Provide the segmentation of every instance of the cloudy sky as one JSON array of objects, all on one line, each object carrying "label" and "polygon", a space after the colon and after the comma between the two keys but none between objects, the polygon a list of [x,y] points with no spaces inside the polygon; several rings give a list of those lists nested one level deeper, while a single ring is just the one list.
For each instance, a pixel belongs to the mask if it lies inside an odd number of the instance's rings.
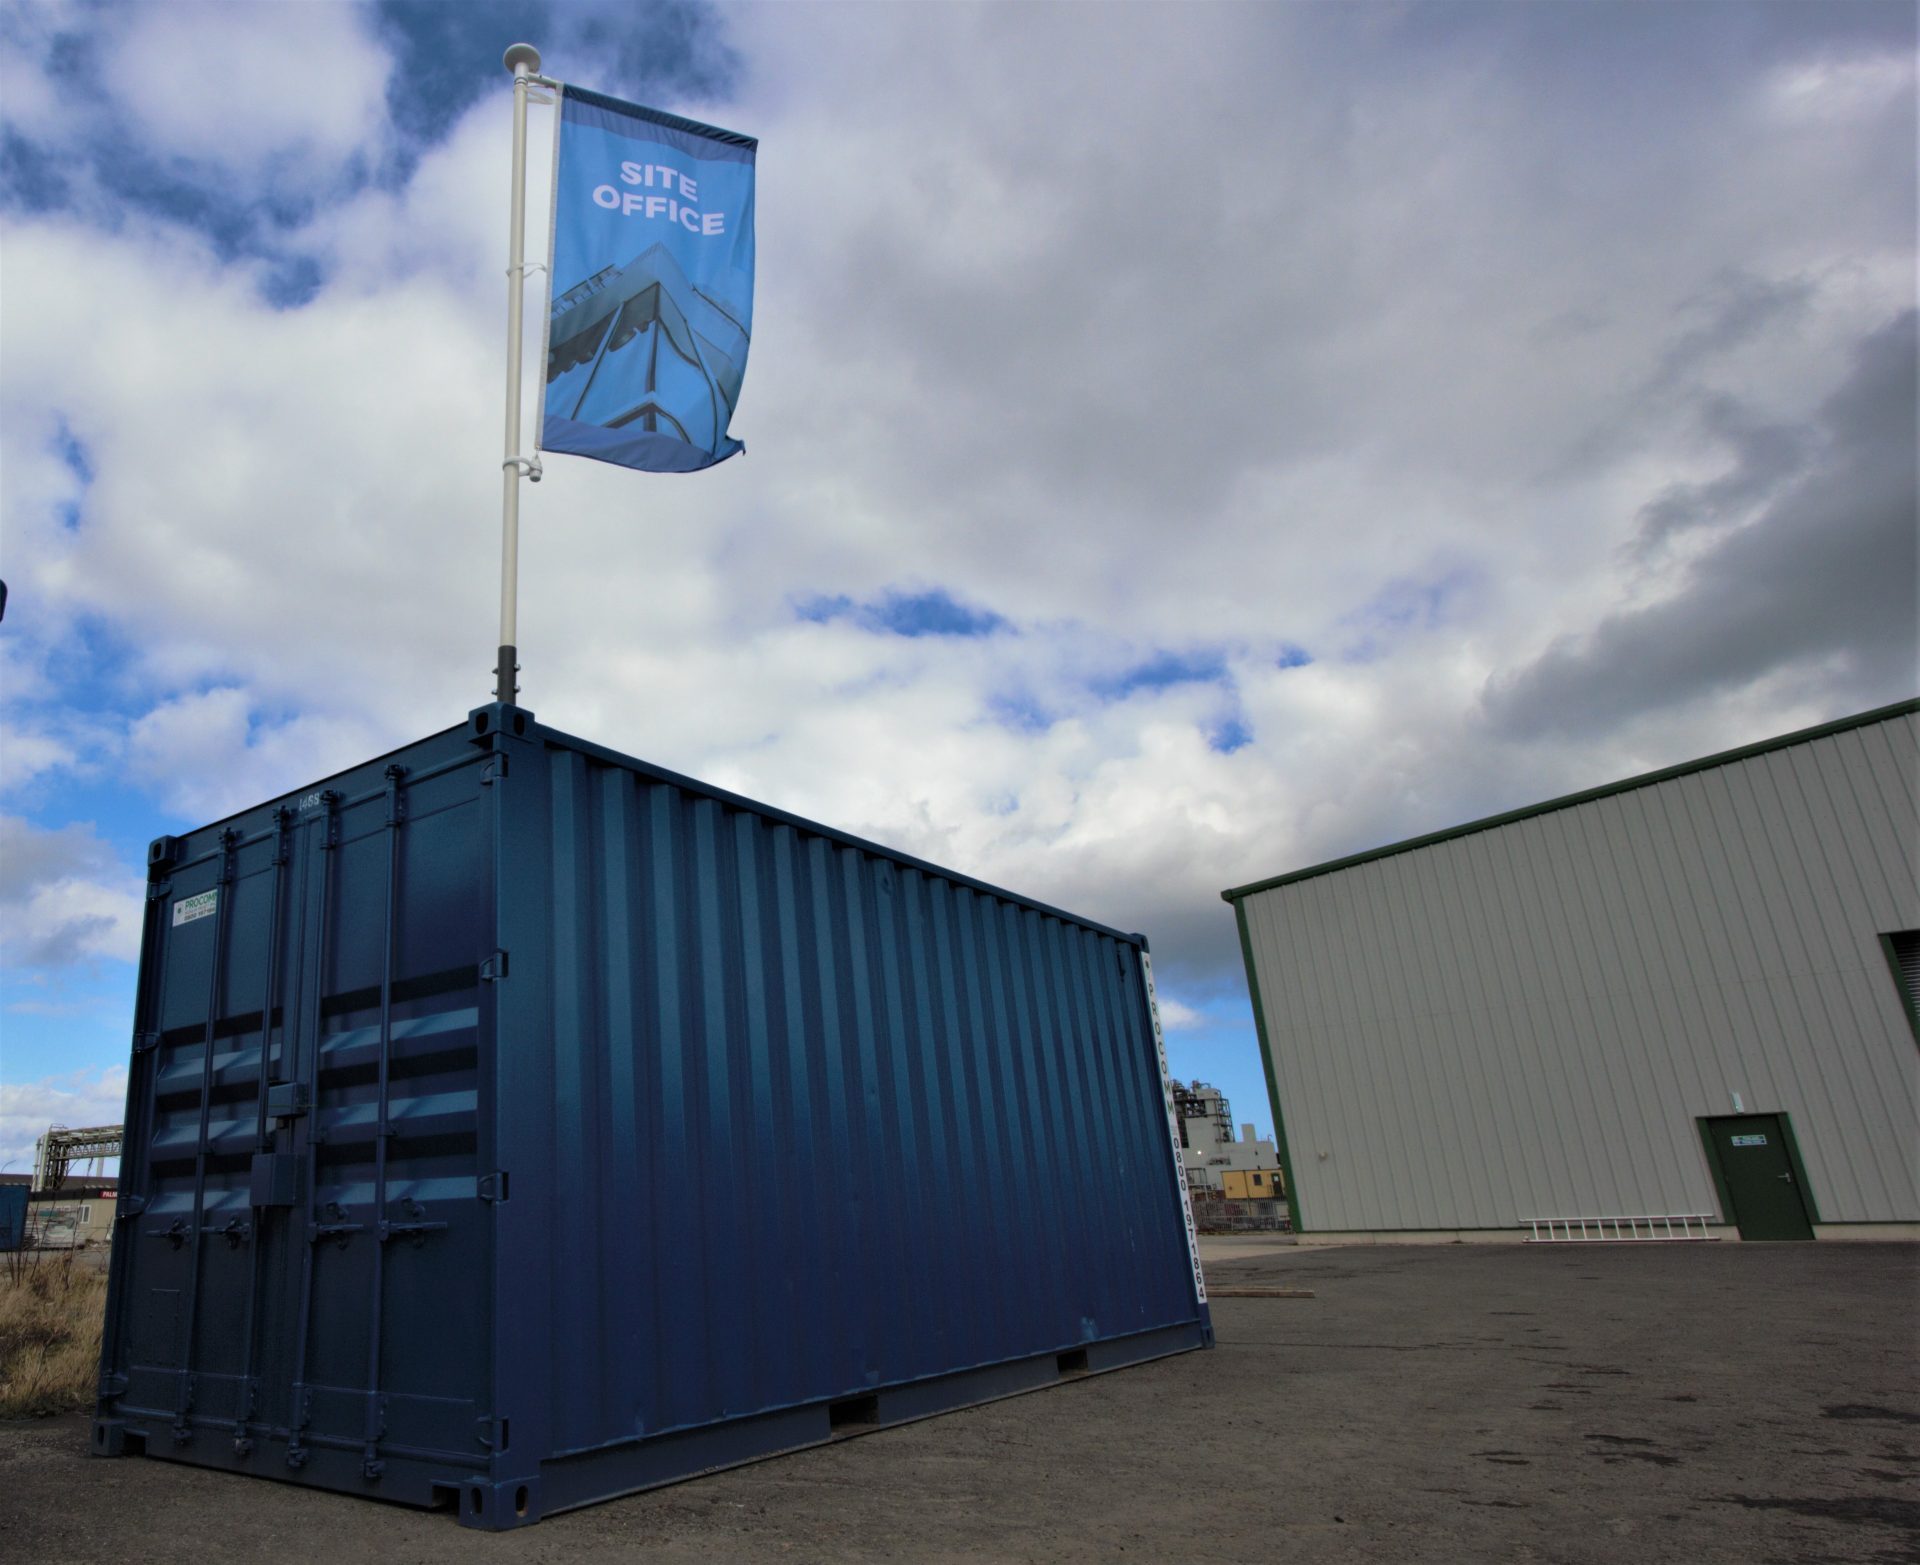
[{"label": "cloudy sky", "polygon": [[[759,287],[736,459],[696,477],[649,477],[559,456],[523,503],[523,700],[544,722],[1152,937],[1178,1073],[1220,1083],[1243,1118],[1270,1126],[1225,887],[1913,695],[1916,688],[1915,10],[1909,5],[782,5],[189,3],[0,5],[0,569],[11,590],[0,643],[0,1165],[22,1168],[43,1125],[119,1119],[145,845],[454,722],[488,697],[495,630],[509,99],[500,51],[527,37],[556,77],[759,135]],[[535,205],[544,211],[549,110],[534,110]]]}]

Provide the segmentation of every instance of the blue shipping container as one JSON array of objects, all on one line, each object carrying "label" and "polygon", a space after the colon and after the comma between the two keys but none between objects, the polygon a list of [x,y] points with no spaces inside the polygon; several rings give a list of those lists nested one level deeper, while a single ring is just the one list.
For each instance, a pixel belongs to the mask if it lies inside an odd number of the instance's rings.
[{"label": "blue shipping container", "polygon": [[19,1250],[24,1247],[28,1204],[29,1188],[26,1184],[0,1186],[0,1252]]},{"label": "blue shipping container", "polygon": [[490,1529],[788,1449],[1211,1343],[1211,1325],[1184,1195],[1145,942],[579,741],[496,704],[448,731],[230,820],[153,844],[95,1445],[458,1511],[463,1522]]}]

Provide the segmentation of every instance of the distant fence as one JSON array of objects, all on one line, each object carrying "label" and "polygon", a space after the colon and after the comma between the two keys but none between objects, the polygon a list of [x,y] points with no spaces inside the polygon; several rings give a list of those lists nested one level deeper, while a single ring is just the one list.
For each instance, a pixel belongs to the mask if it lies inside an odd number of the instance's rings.
[{"label": "distant fence", "polygon": [[25,1240],[28,1247],[42,1249],[84,1249],[98,1238],[104,1242],[106,1235],[92,1233],[83,1221],[78,1206],[37,1205],[30,1212],[26,1228]]},{"label": "distant fence", "polygon": [[1291,1226],[1287,1203],[1277,1200],[1234,1200],[1195,1194],[1191,1199],[1196,1226],[1203,1233],[1264,1232],[1291,1232]]},{"label": "distant fence", "polygon": [[1710,1241],[1717,1237],[1710,1231],[1716,1220],[1712,1214],[1679,1214],[1610,1215],[1586,1217],[1530,1217],[1519,1220],[1531,1228],[1527,1243],[1661,1242]]}]

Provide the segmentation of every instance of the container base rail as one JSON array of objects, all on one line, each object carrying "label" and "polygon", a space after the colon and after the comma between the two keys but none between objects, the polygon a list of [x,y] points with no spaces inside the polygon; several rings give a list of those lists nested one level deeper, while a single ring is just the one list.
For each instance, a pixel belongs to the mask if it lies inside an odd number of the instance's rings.
[{"label": "container base rail", "polygon": [[[476,1451],[471,1472],[458,1471],[441,1455],[389,1448],[381,1472],[366,1472],[359,1441],[310,1437],[302,1443],[284,1428],[241,1427],[234,1419],[199,1417],[182,1440],[171,1413],[157,1409],[144,1417],[137,1408],[93,1424],[93,1452],[100,1456],[143,1455],[271,1478],[297,1477],[303,1483],[427,1508],[456,1510],[461,1525],[492,1531],[530,1525],[544,1516],[1138,1364],[1211,1345],[1212,1329],[1193,1324],[1111,1339],[863,1394],[554,1456],[523,1477],[496,1480],[485,1475],[486,1454]],[[343,1387],[332,1393],[346,1398],[359,1394]]]}]

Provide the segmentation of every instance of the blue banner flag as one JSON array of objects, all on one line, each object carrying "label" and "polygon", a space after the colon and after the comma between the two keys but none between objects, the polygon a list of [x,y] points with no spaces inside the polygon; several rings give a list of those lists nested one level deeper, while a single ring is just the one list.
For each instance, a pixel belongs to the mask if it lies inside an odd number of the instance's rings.
[{"label": "blue banner flag", "polygon": [[753,185],[757,140],[567,85],[563,90],[555,170],[550,311],[540,440],[542,450],[582,455],[650,472],[691,472],[714,465],[744,449],[727,431],[744,375],[750,338],[754,262]]}]

